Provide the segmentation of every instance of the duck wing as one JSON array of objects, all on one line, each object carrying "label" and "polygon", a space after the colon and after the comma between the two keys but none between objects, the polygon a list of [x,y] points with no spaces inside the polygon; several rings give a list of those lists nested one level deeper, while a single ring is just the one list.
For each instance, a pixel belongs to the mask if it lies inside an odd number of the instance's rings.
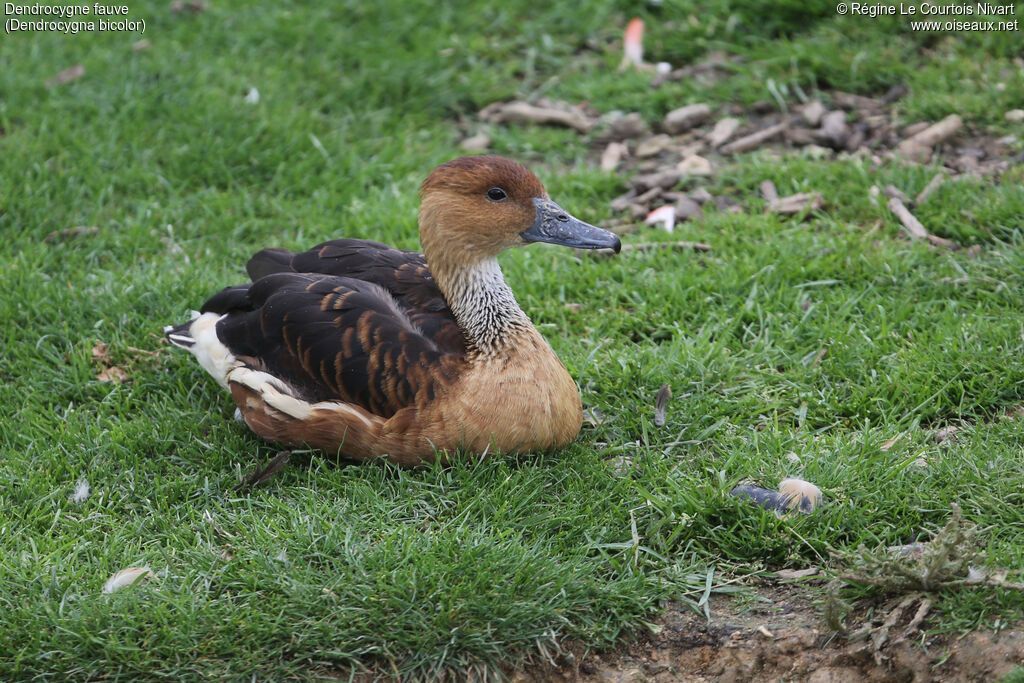
[{"label": "duck wing", "polygon": [[274,376],[307,402],[341,400],[361,407],[385,419],[403,408],[433,399],[438,390],[454,380],[464,365],[463,355],[445,350],[421,329],[390,293],[378,284],[354,278],[280,271],[260,278],[254,283],[227,288],[210,298],[201,310],[223,315],[215,327],[218,340],[244,364]]},{"label": "duck wing", "polygon": [[274,273],[291,272],[323,274],[354,278],[381,286],[396,299],[416,326],[441,347],[456,353],[464,353],[466,349],[465,338],[434,279],[422,253],[402,250],[375,241],[356,239],[339,239],[325,242],[305,252],[295,253],[282,249],[264,249],[253,256],[245,267],[253,281]]}]

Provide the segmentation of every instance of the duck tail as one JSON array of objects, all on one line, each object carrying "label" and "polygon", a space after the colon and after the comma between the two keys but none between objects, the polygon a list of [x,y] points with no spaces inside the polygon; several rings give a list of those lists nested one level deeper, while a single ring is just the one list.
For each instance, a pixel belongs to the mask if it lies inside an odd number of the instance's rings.
[{"label": "duck tail", "polygon": [[247,263],[246,270],[253,282],[268,275],[283,272],[295,272],[292,265],[293,253],[287,250],[278,248],[268,248],[256,253]]}]

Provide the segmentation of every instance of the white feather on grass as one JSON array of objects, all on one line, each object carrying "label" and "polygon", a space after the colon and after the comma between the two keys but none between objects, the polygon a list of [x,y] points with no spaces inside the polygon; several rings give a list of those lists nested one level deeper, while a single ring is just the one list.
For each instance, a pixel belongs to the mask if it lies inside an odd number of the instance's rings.
[{"label": "white feather on grass", "polygon": [[790,478],[781,481],[778,488],[779,493],[788,498],[787,506],[791,509],[798,509],[804,512],[811,512],[820,507],[823,498],[821,490],[811,482],[794,478]]},{"label": "white feather on grass", "polygon": [[143,578],[154,574],[148,567],[130,567],[118,571],[109,578],[102,588],[102,593],[107,594],[111,594],[121,589],[131,585]]},{"label": "white feather on grass", "polygon": [[89,482],[85,477],[82,477],[76,482],[74,491],[69,498],[70,503],[80,504],[86,501],[90,497],[91,489]]}]

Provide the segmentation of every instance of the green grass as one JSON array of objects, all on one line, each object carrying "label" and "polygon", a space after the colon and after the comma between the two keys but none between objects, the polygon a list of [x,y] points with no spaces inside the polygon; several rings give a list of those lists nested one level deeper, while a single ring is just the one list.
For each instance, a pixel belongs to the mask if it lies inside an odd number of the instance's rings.
[{"label": "green grass", "polygon": [[[870,203],[868,188],[893,183],[914,195],[935,168],[754,153],[721,170],[708,189],[740,198],[749,212],[680,225],[674,238],[711,242],[712,255],[663,251],[598,261],[539,246],[504,256],[505,273],[523,305],[580,383],[584,404],[606,418],[563,452],[404,471],[378,465],[350,466],[312,453],[296,458],[268,487],[242,495],[231,490],[242,472],[277,452],[230,419],[233,406],[189,358],[166,349],[158,333],[222,286],[240,281],[244,259],[263,245],[303,248],[335,236],[365,237],[414,248],[417,185],[433,166],[458,154],[459,122],[493,100],[533,92],[656,117],[685,102],[705,101],[720,109],[786,94],[790,105],[827,87],[873,94],[902,82],[912,89],[900,106],[907,123],[959,111],[971,129],[1024,136],[1002,113],[1024,104],[1018,35],[914,35],[895,21],[835,17],[829,4],[805,11],[775,3],[721,1],[707,9],[674,2],[646,9],[648,59],[681,63],[717,49],[744,56],[727,78],[709,85],[683,80],[652,92],[644,75],[616,73],[619,35],[634,4],[594,0],[582,8],[524,3],[257,5],[224,0],[198,15],[173,15],[164,3],[130,4],[132,18],[146,18],[150,49],[133,53],[134,34],[13,35],[0,42],[0,425],[0,679],[303,678],[367,667],[423,676],[443,671],[494,673],[499,666],[553,655],[567,637],[598,648],[631,631],[669,599],[700,600],[710,567],[720,575],[820,563],[831,548],[905,542],[942,526],[954,501],[983,528],[992,565],[1024,567],[1024,420],[1002,417],[1024,400],[1024,200],[1019,162],[1002,181],[946,183],[917,214],[936,233],[983,248],[976,258],[906,242],[889,212]],[[589,142],[566,130],[493,129],[496,151],[528,162],[560,203],[587,220],[603,222],[624,181],[595,171]],[[743,477],[771,486],[794,474],[818,483],[830,504],[817,516],[780,520],[725,495]],[[964,628],[1020,616],[1024,599],[1004,591],[977,590],[941,595],[940,629]],[[805,222],[764,215],[756,188],[767,177],[783,192],[822,190],[828,204]],[[109,597],[99,591],[114,570],[150,566],[156,577]],[[100,339],[131,382],[101,383],[91,349]],[[664,428],[653,426],[653,396],[663,381],[675,392]],[[64,243],[43,241],[49,233],[80,225],[99,227],[99,233]],[[86,77],[50,90],[43,81],[79,61]],[[932,428],[964,423],[957,443],[934,444]],[[81,505],[67,500],[80,476],[89,479],[93,495]],[[261,92],[256,106],[242,100],[252,86]],[[619,457],[628,457],[636,468],[616,473]]]}]

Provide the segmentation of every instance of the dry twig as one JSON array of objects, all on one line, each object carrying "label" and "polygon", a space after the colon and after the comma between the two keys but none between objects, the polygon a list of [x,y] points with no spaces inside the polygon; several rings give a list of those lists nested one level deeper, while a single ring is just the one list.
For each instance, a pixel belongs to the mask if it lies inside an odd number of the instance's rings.
[{"label": "dry twig", "polygon": [[899,220],[908,233],[913,237],[919,239],[923,239],[935,246],[955,250],[961,248],[955,242],[929,233],[920,222],[906,207],[903,202],[896,198],[891,198],[887,205],[889,209]]},{"label": "dry twig", "polygon": [[784,132],[788,126],[788,122],[782,122],[738,139],[723,146],[720,150],[726,154],[731,154],[745,152],[753,149],[768,141]]},{"label": "dry twig", "polygon": [[913,160],[924,161],[930,158],[932,150],[938,144],[953,136],[962,126],[962,120],[957,114],[952,114],[901,142],[897,149],[900,154]]},{"label": "dry twig", "polygon": [[558,125],[572,128],[582,133],[588,133],[594,122],[578,110],[570,108],[560,108],[532,104],[524,101],[491,104],[480,112],[480,118],[489,122],[498,124],[505,123],[529,123]]},{"label": "dry twig", "polygon": [[914,201],[915,205],[920,205],[924,202],[942,185],[946,178],[945,174],[941,173],[937,173],[917,196]]}]

